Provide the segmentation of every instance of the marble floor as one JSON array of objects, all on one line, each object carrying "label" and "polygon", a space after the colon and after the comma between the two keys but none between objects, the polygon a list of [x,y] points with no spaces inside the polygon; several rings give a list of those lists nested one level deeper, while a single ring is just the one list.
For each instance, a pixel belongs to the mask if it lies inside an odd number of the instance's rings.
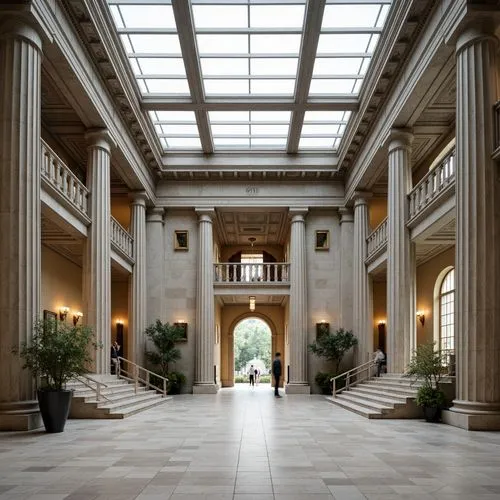
[{"label": "marble floor", "polygon": [[124,420],[68,421],[65,433],[52,435],[41,432],[0,434],[0,499],[53,500],[199,500],[203,499],[268,500],[336,499],[340,500],[413,498],[418,499],[500,499],[500,433],[477,433],[420,421],[369,421],[332,405],[319,396],[286,396],[276,400],[269,385],[252,388],[245,385],[235,389],[225,389],[215,396],[177,396],[170,402]]}]

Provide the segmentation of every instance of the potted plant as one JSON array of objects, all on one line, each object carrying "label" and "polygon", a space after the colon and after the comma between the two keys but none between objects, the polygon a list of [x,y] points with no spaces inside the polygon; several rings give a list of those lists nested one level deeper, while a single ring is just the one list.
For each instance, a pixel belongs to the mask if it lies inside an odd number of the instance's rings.
[{"label": "potted plant", "polygon": [[90,326],[74,326],[55,320],[39,320],[35,323],[31,342],[21,345],[19,355],[24,361],[24,368],[29,369],[40,384],[37,394],[40,410],[46,431],[52,433],[62,432],[68,416],[71,402],[72,391],[65,389],[66,383],[75,377],[86,373],[92,360],[90,346],[97,348]]},{"label": "potted plant", "polygon": [[440,352],[435,349],[435,343],[419,344],[413,354],[406,372],[404,376],[412,378],[414,382],[418,380],[423,381],[422,386],[417,391],[416,404],[423,407],[424,415],[426,420],[432,422],[436,422],[440,420],[441,411],[445,403],[445,396],[439,385],[443,372],[443,366]]},{"label": "potted plant", "polygon": [[182,327],[161,322],[158,318],[157,321],[146,328],[145,333],[153,343],[155,350],[145,352],[146,357],[153,367],[153,371],[169,380],[167,392],[176,394],[180,393],[181,387],[185,382],[186,378],[183,374],[175,371],[169,372],[169,365],[181,359],[181,351],[175,344],[185,339],[184,331]]}]

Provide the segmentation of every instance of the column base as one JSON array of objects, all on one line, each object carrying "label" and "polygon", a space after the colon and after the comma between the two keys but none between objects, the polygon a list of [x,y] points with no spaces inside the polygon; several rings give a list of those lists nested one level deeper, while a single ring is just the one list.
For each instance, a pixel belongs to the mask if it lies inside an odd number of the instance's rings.
[{"label": "column base", "polygon": [[308,394],[308,396],[311,392],[309,384],[305,383],[301,384],[299,383],[290,383],[285,386],[285,393],[288,394]]},{"label": "column base", "polygon": [[219,389],[219,385],[213,383],[210,383],[206,384],[197,384],[193,385],[193,395],[206,394],[217,394],[217,393]]},{"label": "column base", "polygon": [[500,403],[488,403],[472,402],[455,400],[451,409],[442,411],[442,421],[447,424],[468,430],[485,431],[496,431],[500,430]]},{"label": "column base", "polygon": [[0,403],[0,431],[29,431],[43,427],[43,421],[42,421],[38,405],[38,401],[34,400],[26,401],[4,403]]}]

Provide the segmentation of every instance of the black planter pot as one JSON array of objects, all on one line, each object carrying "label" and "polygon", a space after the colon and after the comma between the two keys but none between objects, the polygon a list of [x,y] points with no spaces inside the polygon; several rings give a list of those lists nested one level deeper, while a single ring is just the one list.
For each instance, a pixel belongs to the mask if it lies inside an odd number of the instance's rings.
[{"label": "black planter pot", "polygon": [[441,407],[437,406],[433,406],[435,407],[425,407],[423,408],[425,420],[428,422],[433,422],[435,423],[440,421],[441,417]]},{"label": "black planter pot", "polygon": [[56,433],[63,432],[70,408],[72,395],[72,391],[68,390],[38,390],[38,397],[39,405],[46,432],[51,433]]}]

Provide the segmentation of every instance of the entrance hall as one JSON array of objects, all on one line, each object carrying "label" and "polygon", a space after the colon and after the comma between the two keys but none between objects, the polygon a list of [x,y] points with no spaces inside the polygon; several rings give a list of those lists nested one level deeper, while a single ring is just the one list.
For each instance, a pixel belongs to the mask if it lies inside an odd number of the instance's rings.
[{"label": "entrance hall", "polygon": [[269,389],[245,389],[225,388],[215,395],[178,395],[169,403],[123,420],[69,420],[64,433],[48,435],[42,431],[0,434],[0,499],[61,500],[91,499],[108,500],[230,500],[303,500],[350,499],[390,500],[398,498],[439,499],[499,499],[500,433],[470,432],[450,426],[429,424],[422,421],[370,421],[329,404],[320,396],[292,395],[276,400]]}]

